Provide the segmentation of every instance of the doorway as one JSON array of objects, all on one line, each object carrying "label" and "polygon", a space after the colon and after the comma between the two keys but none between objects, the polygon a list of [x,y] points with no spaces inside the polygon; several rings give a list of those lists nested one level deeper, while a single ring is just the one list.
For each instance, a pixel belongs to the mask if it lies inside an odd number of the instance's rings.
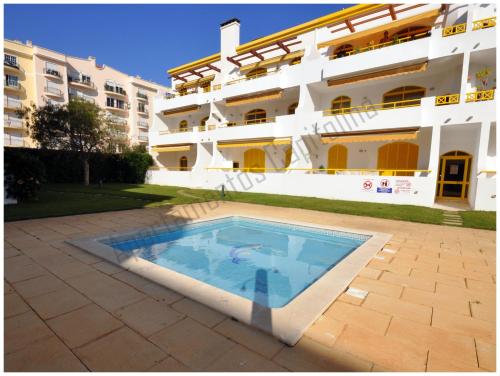
[{"label": "doorway", "polygon": [[462,151],[453,151],[442,155],[440,159],[438,180],[437,185],[437,198],[464,200],[468,198],[471,164],[472,156]]}]

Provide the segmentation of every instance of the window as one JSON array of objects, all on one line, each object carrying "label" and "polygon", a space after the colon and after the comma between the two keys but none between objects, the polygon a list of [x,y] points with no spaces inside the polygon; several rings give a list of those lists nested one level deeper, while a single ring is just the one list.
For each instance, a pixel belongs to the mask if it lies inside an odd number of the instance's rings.
[{"label": "window", "polygon": [[6,54],[4,54],[4,64],[15,67],[18,67],[17,58],[17,56]]},{"label": "window", "polygon": [[350,113],[351,111],[351,98],[347,96],[340,96],[331,101],[331,113],[334,114],[341,114]]},{"label": "window", "polygon": [[421,101],[421,98],[425,96],[425,88],[416,86],[405,86],[397,88],[385,93],[383,97],[383,102],[385,103],[384,108],[397,107],[403,107],[416,105],[420,105]]},{"label": "window", "polygon": [[179,170],[182,171],[187,171],[188,169],[188,160],[186,156],[182,156],[179,161]]},{"label": "window", "polygon": [[61,90],[59,89],[59,85],[52,81],[47,80],[46,83],[46,91],[50,93],[59,95],[62,94]]},{"label": "window", "polygon": [[237,162],[233,161],[233,166],[232,164],[233,169],[239,169],[240,165],[239,162]]},{"label": "window", "polygon": [[246,78],[251,79],[257,78],[263,76],[267,74],[267,69],[265,68],[257,68],[252,70],[246,74]]},{"label": "window", "polygon": [[59,68],[60,67],[56,64],[51,62],[46,62],[45,74],[46,73],[50,75],[60,77]]},{"label": "window", "polygon": [[82,74],[81,77],[81,82],[85,84],[90,85],[91,83],[91,76],[89,75]]},{"label": "window", "polygon": [[209,117],[207,116],[200,120],[200,124],[199,129],[201,131],[205,131],[206,129],[206,123]]},{"label": "window", "polygon": [[[347,147],[340,145],[334,145],[329,149],[328,154],[328,169],[347,169]],[[328,171],[328,174],[334,174],[336,171]]]},{"label": "window", "polygon": [[17,87],[19,86],[18,77],[13,75],[5,74],[5,86],[18,88]]},{"label": "window", "polygon": [[333,55],[334,58],[338,58],[342,57],[347,56],[349,52],[353,51],[353,46],[349,44],[345,44],[338,47],[334,50]]},{"label": "window", "polygon": [[249,111],[245,116],[245,124],[255,124],[262,123],[266,122],[266,111],[262,109],[256,109]]},{"label": "window", "polygon": [[[379,147],[378,154],[377,169],[382,170],[417,170],[418,154],[419,149],[418,145],[407,142],[393,142]],[[414,172],[397,172],[396,176],[413,176]]]},{"label": "window", "polygon": [[296,103],[292,103],[288,108],[288,113],[289,115],[294,114],[295,114],[296,109],[298,106],[298,102],[294,102]]},{"label": "window", "polygon": [[139,102],[138,105],[138,112],[144,113],[148,112],[147,111],[145,103]]},{"label": "window", "polygon": [[188,130],[188,124],[186,120],[182,120],[179,124],[179,131],[182,132],[187,132]]},{"label": "window", "polygon": [[106,106],[109,107],[115,107],[115,99],[110,97],[107,97],[106,100]]}]

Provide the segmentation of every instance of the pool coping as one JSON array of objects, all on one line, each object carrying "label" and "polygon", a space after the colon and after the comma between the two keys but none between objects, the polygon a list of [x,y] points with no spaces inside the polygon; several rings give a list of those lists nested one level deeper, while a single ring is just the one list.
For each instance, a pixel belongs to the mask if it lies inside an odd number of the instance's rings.
[{"label": "pool coping", "polygon": [[390,234],[362,230],[268,217],[234,214],[206,218],[195,220],[187,220],[181,225],[186,225],[234,217],[262,220],[313,228],[352,233],[371,236],[369,239],[284,306],[279,308],[269,308],[242,297],[140,258],[134,255],[128,255],[101,242],[103,240],[126,238],[133,235],[148,235],[167,230],[171,231],[177,228],[170,225],[160,225],[119,233],[114,233],[96,237],[67,240],[68,244],[75,246],[149,280],[214,309],[239,321],[269,333],[288,345],[294,346],[304,333],[348,286],[352,281],[376,254],[392,238]]}]

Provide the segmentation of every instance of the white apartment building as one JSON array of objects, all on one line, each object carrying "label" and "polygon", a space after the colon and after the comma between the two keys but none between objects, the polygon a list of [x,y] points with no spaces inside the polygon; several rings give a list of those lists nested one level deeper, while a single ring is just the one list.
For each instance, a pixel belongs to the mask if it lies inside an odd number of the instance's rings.
[{"label": "white apartment building", "polygon": [[138,76],[130,76],[106,65],[97,65],[95,57],[79,58],[70,56],[34,45],[30,42],[23,43],[18,41],[5,40],[4,47],[4,146],[36,146],[28,136],[25,124],[16,114],[16,110],[33,104],[41,106],[51,103],[60,105],[68,102],[69,98],[76,97],[96,103],[108,113],[120,126],[119,135],[129,144],[147,144],[149,129],[152,123],[153,101],[154,96],[163,95],[171,89],[156,83],[142,79]]},{"label": "white apartment building", "polygon": [[417,205],[430,207],[443,200],[459,200],[476,210],[496,210],[496,114],[495,110],[496,62],[495,4],[361,4],[240,45],[240,22],[235,19],[221,24],[220,52],[169,70],[176,93],[155,99],[153,121],[149,134],[150,150],[157,164],[148,174],[148,182],[186,187],[243,191],[373,202]]}]

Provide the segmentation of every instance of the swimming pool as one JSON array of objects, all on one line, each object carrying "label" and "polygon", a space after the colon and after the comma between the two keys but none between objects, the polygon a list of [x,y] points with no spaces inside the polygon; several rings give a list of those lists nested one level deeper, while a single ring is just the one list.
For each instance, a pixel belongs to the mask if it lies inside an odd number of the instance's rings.
[{"label": "swimming pool", "polygon": [[243,322],[269,332],[291,345],[295,344],[302,334],[346,287],[364,266],[388,240],[389,236],[385,234],[307,224],[289,221],[285,223],[274,219],[236,216],[228,216],[209,220],[195,221],[177,226],[165,226],[89,239],[74,240],[69,242],[140,275],[222,312]]},{"label": "swimming pool", "polygon": [[231,217],[208,222],[188,225],[180,229],[118,241],[103,241],[117,250],[128,253],[169,269],[271,308],[283,307],[331,268],[366,241],[370,236],[334,231],[330,231],[240,217]]}]

